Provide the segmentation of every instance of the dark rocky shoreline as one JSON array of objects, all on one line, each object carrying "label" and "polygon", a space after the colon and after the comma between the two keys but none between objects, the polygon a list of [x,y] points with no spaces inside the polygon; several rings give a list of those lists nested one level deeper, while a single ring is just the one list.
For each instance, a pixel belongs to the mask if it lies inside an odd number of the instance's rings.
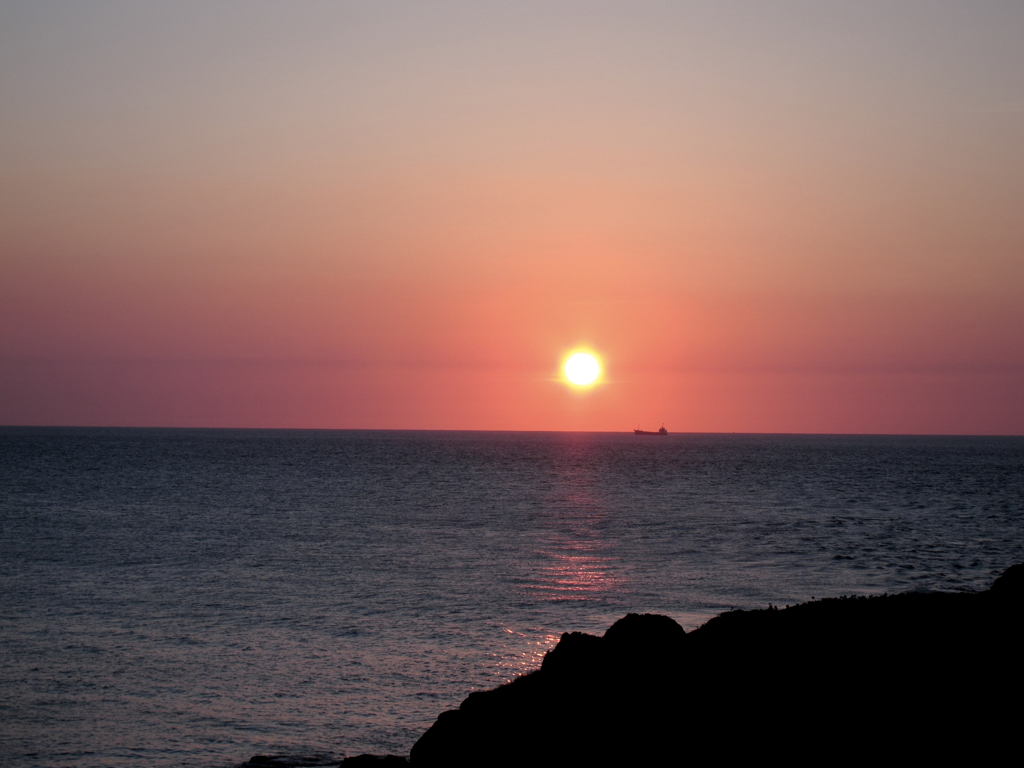
[{"label": "dark rocky shoreline", "polygon": [[[987,591],[979,593],[920,593],[825,599],[788,607],[724,613],[688,634],[668,616],[629,614],[600,636],[566,632],[537,670],[498,688],[470,694],[456,710],[444,712],[411,749],[410,763],[422,767],[565,765],[674,766],[696,760],[749,761],[773,758],[799,764],[950,760],[990,763],[1015,744],[1020,721],[1024,639],[1024,563],[1008,569]],[[405,758],[363,755],[341,763],[354,768],[405,764]],[[249,766],[286,765],[255,757]]]}]

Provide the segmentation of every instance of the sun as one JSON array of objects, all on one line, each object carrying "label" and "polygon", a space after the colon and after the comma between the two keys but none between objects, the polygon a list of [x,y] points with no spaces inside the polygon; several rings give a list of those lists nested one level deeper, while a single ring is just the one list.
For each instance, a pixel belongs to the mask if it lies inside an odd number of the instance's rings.
[{"label": "sun", "polygon": [[594,383],[601,373],[600,363],[594,355],[586,352],[578,352],[571,355],[564,364],[563,370],[567,380],[571,383],[578,386],[588,386]]}]

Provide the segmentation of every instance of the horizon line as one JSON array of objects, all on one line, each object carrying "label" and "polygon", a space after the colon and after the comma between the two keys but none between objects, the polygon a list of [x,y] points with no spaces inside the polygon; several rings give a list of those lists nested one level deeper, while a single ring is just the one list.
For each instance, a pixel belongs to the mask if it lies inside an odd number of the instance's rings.
[{"label": "horizon line", "polygon": [[[434,429],[410,428],[336,427],[256,427],[123,425],[74,425],[0,424],[0,430],[130,430],[272,432],[352,432],[431,433],[528,434],[582,434],[605,435],[633,435],[633,429],[619,431],[601,430],[525,430],[503,429]],[[872,437],[1024,437],[1024,434],[1010,433],[942,433],[834,432],[689,431],[668,431],[664,437],[679,436],[723,436],[727,435],[746,436]]]}]

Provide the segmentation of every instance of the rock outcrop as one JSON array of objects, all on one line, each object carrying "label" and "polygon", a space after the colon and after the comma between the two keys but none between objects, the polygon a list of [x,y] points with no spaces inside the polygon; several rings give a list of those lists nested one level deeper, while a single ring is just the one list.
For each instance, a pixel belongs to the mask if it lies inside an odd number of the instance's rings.
[{"label": "rock outcrop", "polygon": [[613,624],[602,637],[567,632],[537,670],[495,690],[470,694],[458,710],[445,712],[411,749],[413,767],[584,765],[662,766],[702,761],[735,762],[772,759],[801,764],[958,760],[986,764],[1015,744],[1020,718],[1024,613],[1024,563],[1008,570],[983,593],[918,593],[819,600],[782,609],[728,612],[688,634],[669,617],[631,614]]}]

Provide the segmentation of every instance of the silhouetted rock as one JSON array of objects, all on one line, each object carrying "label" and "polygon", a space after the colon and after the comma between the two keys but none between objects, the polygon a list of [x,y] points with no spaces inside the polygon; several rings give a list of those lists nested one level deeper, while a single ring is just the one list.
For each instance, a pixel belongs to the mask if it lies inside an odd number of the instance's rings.
[{"label": "silhouetted rock", "polygon": [[613,624],[602,638],[582,633],[565,633],[538,670],[491,691],[472,693],[458,709],[442,714],[411,750],[413,766],[672,765],[695,761],[760,761],[771,755],[795,763],[843,763],[931,759],[993,762],[999,749],[1014,746],[1020,713],[1012,703],[1019,695],[1022,676],[1024,564],[1007,570],[986,593],[922,593],[820,600],[787,608],[727,612],[688,634],[669,617],[631,614]]},{"label": "silhouetted rock", "polygon": [[990,592],[1001,600],[1013,600],[1019,602],[1024,600],[1024,562],[1007,569],[992,585]]},{"label": "silhouetted rock", "polygon": [[341,764],[343,768],[402,768],[409,765],[407,758],[393,755],[379,756],[367,754],[345,758]]},{"label": "silhouetted rock", "polygon": [[579,632],[563,633],[557,646],[546,654],[543,660],[541,669],[552,675],[563,676],[591,675],[602,661],[604,646],[599,637]]}]

